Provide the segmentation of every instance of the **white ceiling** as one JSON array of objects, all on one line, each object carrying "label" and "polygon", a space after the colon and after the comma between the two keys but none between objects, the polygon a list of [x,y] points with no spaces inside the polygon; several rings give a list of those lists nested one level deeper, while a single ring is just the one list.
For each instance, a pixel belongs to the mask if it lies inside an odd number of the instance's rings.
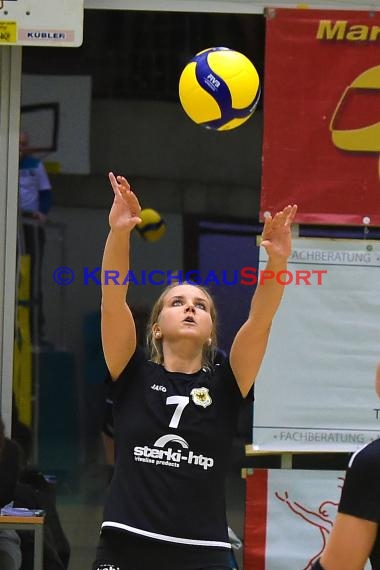
[{"label": "white ceiling", "polygon": [[380,9],[380,0],[367,1],[363,0],[310,0],[307,2],[291,2],[283,0],[84,0],[84,7],[91,9],[138,10],[200,12],[239,13],[262,13],[265,7],[286,7],[290,8],[305,7],[323,9],[376,10]]}]

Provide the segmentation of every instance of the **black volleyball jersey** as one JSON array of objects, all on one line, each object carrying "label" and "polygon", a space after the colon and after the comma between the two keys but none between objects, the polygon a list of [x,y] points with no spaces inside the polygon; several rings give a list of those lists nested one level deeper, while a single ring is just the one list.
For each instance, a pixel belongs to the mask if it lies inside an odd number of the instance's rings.
[{"label": "black volleyball jersey", "polygon": [[363,447],[351,457],[346,476],[338,509],[339,512],[377,523],[379,525],[376,540],[370,558],[373,570],[380,570],[380,438]]},{"label": "black volleyball jersey", "polygon": [[113,390],[116,456],[114,475],[109,488],[102,527],[121,529],[148,538],[180,544],[230,548],[227,529],[225,495],[225,478],[229,463],[233,439],[236,430],[239,407],[243,399],[228,360],[210,370],[205,369],[189,374],[165,371],[164,367],[147,360],[142,351],[138,348],[118,380],[114,384]]}]

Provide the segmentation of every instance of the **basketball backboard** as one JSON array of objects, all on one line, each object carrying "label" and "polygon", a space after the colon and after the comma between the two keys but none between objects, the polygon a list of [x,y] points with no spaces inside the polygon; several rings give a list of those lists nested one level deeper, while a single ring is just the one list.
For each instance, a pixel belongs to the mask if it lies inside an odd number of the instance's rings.
[{"label": "basketball backboard", "polygon": [[76,47],[81,45],[83,40],[83,24],[84,0],[0,0],[0,45],[13,45],[61,47]]}]

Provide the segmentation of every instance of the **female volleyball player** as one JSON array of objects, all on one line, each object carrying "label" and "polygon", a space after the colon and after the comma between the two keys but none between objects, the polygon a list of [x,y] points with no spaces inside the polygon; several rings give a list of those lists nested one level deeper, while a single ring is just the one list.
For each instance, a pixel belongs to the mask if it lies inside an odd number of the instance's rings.
[{"label": "female volleyball player", "polygon": [[143,351],[136,347],[135,325],[126,300],[127,284],[121,285],[129,269],[129,240],[131,231],[139,221],[140,206],[126,179],[110,173],[109,177],[114,193],[114,201],[109,215],[110,229],[103,256],[102,275],[112,271],[120,280],[109,278],[102,288],[102,340],[105,357],[113,383],[114,418],[116,454],[114,475],[109,488],[94,570],[224,570],[230,567],[230,548],[226,521],[224,485],[239,407],[254,382],[264,356],[272,322],[281,300],[284,288],[275,277],[275,273],[285,269],[291,250],[291,224],[296,212],[296,206],[288,206],[274,216],[266,218],[261,241],[269,256],[267,269],[273,271],[273,278],[256,288],[247,320],[238,332],[232,345],[229,358],[218,366],[212,366],[212,351],[216,344],[216,316],[213,300],[204,288],[186,283],[169,286],[160,297],[153,308],[148,331],[151,359],[147,360]]},{"label": "female volleyball player", "polygon": [[[313,570],[362,570],[369,558],[373,570],[380,570],[380,439],[376,439],[354,454],[350,460],[334,525],[325,549],[319,561],[314,565]],[[375,389],[380,398],[380,362],[376,368]]]}]

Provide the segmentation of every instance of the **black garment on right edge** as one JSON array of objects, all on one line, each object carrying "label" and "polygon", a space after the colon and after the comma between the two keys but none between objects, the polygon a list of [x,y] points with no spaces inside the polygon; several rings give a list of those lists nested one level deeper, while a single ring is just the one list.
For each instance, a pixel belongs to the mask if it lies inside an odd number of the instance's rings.
[{"label": "black garment on right edge", "polygon": [[370,560],[372,565],[372,570],[380,570],[380,439],[373,441],[352,455],[347,471],[338,508],[339,512],[356,517],[361,519],[375,522],[378,526],[377,536],[370,556]]}]

